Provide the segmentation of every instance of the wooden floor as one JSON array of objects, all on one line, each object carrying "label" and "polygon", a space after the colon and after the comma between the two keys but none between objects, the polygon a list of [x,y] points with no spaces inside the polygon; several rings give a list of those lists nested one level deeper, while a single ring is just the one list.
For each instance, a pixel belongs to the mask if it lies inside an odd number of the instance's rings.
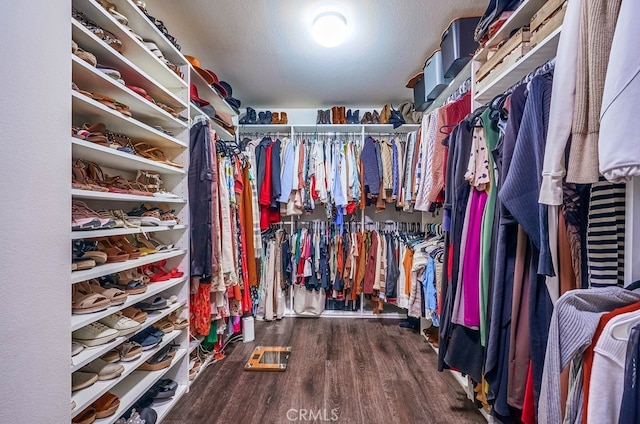
[{"label": "wooden floor", "polygon": [[[230,346],[225,359],[206,368],[202,374],[165,420],[165,424],[279,424],[313,422],[361,423],[372,424],[406,424],[487,423],[449,372],[439,373],[436,369],[437,356],[424,339],[415,332],[400,328],[397,320],[363,319],[332,319],[286,318],[278,322],[255,322],[256,341],[244,344],[240,342]],[[253,348],[258,345],[291,345],[292,353],[287,372],[247,372],[242,369]]]}]

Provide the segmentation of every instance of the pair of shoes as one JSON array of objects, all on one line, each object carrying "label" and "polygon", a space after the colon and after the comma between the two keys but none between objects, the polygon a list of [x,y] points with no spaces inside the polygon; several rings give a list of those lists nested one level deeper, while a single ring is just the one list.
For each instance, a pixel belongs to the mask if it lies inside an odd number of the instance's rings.
[{"label": "pair of shoes", "polygon": [[359,124],[360,120],[359,116],[360,112],[359,110],[354,110],[352,113],[352,109],[348,109],[346,116],[346,123],[349,124]]},{"label": "pair of shoes", "polygon": [[84,202],[76,200],[72,202],[72,231],[84,230],[107,229],[115,227],[116,223],[113,219],[101,217],[99,213],[93,210]]},{"label": "pair of shoes", "polygon": [[241,119],[240,117],[239,123],[243,125],[252,124],[257,124],[257,115],[256,111],[252,108],[247,106],[246,110],[247,110],[245,114]]},{"label": "pair of shoes", "polygon": [[279,124],[283,125],[288,123],[288,117],[286,112],[282,112],[278,113],[279,112],[274,112],[273,111],[272,116],[271,124]]},{"label": "pair of shoes", "polygon": [[332,107],[332,123],[335,124],[345,124],[347,123],[346,112],[346,108],[343,106],[334,106],[336,107]]},{"label": "pair of shoes", "polygon": [[258,115],[258,124],[267,125],[268,125],[272,124],[273,116],[272,112],[270,111],[267,111],[263,112],[259,112]]},{"label": "pair of shoes", "polygon": [[319,124],[331,124],[331,111],[329,110],[321,110],[321,109],[317,111],[317,119],[316,123]]}]

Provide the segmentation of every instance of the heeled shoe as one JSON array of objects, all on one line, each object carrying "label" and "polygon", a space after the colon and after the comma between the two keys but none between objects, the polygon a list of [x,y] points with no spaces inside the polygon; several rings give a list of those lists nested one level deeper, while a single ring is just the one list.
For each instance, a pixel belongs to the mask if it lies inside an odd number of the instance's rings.
[{"label": "heeled shoe", "polygon": [[380,115],[377,110],[374,110],[372,116],[371,123],[374,124],[380,124]]},{"label": "heeled shoe", "polygon": [[279,114],[278,112],[273,112],[270,124],[278,124],[280,123],[280,119]]},{"label": "heeled shoe", "polygon": [[288,117],[286,112],[281,112],[280,115],[280,124],[284,125],[288,124]]},{"label": "heeled shoe", "polygon": [[352,114],[352,124],[359,124],[360,122],[359,113],[361,112],[358,110],[354,110]]},{"label": "heeled shoe", "polygon": [[346,123],[348,124],[352,124],[353,119],[352,110],[350,109],[348,109],[346,113]]}]

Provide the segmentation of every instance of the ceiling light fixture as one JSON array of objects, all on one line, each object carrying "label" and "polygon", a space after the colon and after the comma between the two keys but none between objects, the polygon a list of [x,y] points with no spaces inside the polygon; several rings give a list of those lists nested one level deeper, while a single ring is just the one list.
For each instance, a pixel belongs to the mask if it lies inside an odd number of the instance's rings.
[{"label": "ceiling light fixture", "polygon": [[347,21],[344,15],[336,11],[326,11],[319,14],[313,21],[311,33],[317,43],[325,47],[331,48],[340,45],[346,38],[348,34],[348,29]]}]

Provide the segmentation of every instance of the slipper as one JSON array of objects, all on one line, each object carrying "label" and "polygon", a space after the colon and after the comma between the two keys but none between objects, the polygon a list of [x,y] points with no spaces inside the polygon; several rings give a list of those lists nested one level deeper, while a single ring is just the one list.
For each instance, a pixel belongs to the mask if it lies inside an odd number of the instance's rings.
[{"label": "slipper", "polygon": [[144,311],[154,311],[163,309],[167,307],[167,300],[161,296],[155,296],[151,301],[145,302],[139,302],[134,306]]},{"label": "slipper", "polygon": [[93,292],[88,284],[84,283],[72,285],[72,313],[77,314],[83,314],[101,311],[107,309],[110,305],[109,299],[98,293]]},{"label": "slipper", "polygon": [[116,348],[119,354],[120,360],[127,362],[135,360],[139,358],[142,354],[143,349],[141,345],[133,341],[129,341],[124,343]]},{"label": "slipper", "polygon": [[90,424],[95,421],[97,417],[95,408],[89,406],[78,415],[72,419],[72,424]]},{"label": "slipper", "polygon": [[77,371],[72,373],[72,392],[74,392],[88,387],[94,384],[98,379],[98,374],[91,372]]},{"label": "slipper", "polygon": [[153,348],[159,344],[162,340],[164,333],[152,327],[148,327],[142,331],[134,336],[128,341],[137,342],[141,347],[143,351],[149,350]]},{"label": "slipper", "polygon": [[120,405],[120,399],[112,393],[107,392],[95,401],[91,406],[95,408],[96,418],[104,418],[113,415],[117,410]]},{"label": "slipper", "polygon": [[98,293],[106,297],[110,302],[112,306],[120,305],[124,303],[129,295],[122,290],[114,287],[108,288],[102,287],[96,279],[88,280],[88,284],[91,288],[94,293]]},{"label": "slipper", "polygon": [[147,292],[147,285],[141,281],[137,280],[129,280],[131,281],[118,282],[118,286],[122,288],[126,293],[131,294],[141,294]]},{"label": "slipper", "polygon": [[176,330],[181,330],[189,326],[189,320],[180,316],[175,312],[170,315],[167,318],[168,321],[171,322]]},{"label": "slipper", "polygon": [[145,322],[148,316],[149,315],[145,312],[144,312],[139,309],[132,306],[126,308],[121,311],[124,315],[140,323],[141,323]]},{"label": "slipper", "polygon": [[112,349],[100,357],[103,361],[110,363],[115,363],[119,361],[120,359],[120,355],[117,349]]},{"label": "slipper", "polygon": [[168,345],[155,354],[145,362],[138,368],[139,370],[154,371],[166,368],[170,366],[174,356],[176,356],[172,345]]},{"label": "slipper", "polygon": [[173,332],[175,328],[174,327],[172,323],[165,318],[152,325],[156,328],[162,331],[166,334]]},{"label": "slipper", "polygon": [[76,266],[75,270],[85,270],[93,268],[97,265],[96,264],[95,260],[91,259],[81,259],[79,260],[74,260],[73,262]]},{"label": "slipper", "polygon": [[99,358],[84,366],[80,371],[85,372],[94,373],[98,375],[98,380],[102,381],[114,379],[119,377],[125,370],[124,365],[109,363]]}]

